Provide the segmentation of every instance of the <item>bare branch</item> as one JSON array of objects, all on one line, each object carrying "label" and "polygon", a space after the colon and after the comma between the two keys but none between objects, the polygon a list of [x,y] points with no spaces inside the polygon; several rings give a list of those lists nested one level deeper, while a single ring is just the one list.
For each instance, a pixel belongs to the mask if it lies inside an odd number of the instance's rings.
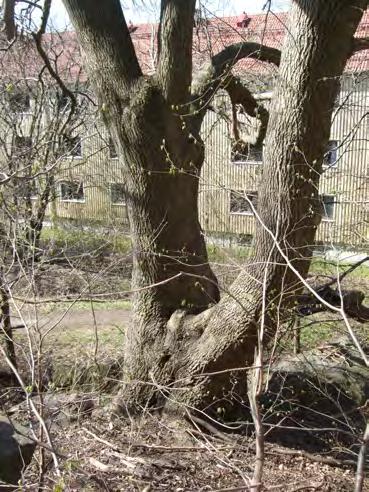
[{"label": "bare branch", "polygon": [[254,98],[252,94],[239,78],[230,75],[224,85],[224,89],[229,93],[233,108],[237,104],[242,105],[243,109],[249,116],[257,118],[261,123],[257,139],[254,145],[259,145],[264,141],[267,129],[269,118],[269,113],[267,109]]},{"label": "bare branch", "polygon": [[211,61],[202,67],[194,80],[192,88],[193,97],[204,112],[212,98],[219,88],[223,87],[228,80],[232,68],[238,61],[244,58],[250,58],[269,63],[279,66],[281,54],[280,50],[257,43],[251,42],[242,42],[228,46],[216,55],[212,57]]},{"label": "bare branch", "polygon": [[266,46],[262,44],[251,42],[240,42],[226,47],[212,58],[212,64],[215,69],[218,76],[219,76],[226,70],[231,68],[240,60],[246,58],[250,58],[273,64],[279,67],[281,55],[280,49]]}]

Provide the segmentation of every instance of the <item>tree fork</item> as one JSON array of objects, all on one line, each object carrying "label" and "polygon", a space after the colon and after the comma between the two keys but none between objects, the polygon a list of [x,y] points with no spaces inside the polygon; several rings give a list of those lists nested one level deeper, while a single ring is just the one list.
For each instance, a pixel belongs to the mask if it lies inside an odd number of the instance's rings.
[{"label": "tree fork", "polygon": [[[352,51],[352,39],[367,3],[363,0],[293,0],[278,84],[274,96],[267,131],[263,184],[260,190],[254,257],[219,303],[196,316],[176,311],[182,307],[203,310],[208,298],[218,298],[210,288],[215,281],[208,263],[197,212],[198,179],[203,160],[203,152],[199,129],[205,110],[192,120],[183,116],[192,99],[186,101],[191,59],[192,1],[165,0],[159,39],[161,58],[158,77],[146,78],[142,75],[118,0],[106,0],[102,9],[99,0],[64,0],[83,46],[91,78],[96,88],[107,124],[127,172],[127,196],[134,248],[133,286],[137,291],[134,303],[134,323],[128,330],[125,348],[126,356],[124,381],[136,383],[138,390],[129,391],[129,402],[142,404],[156,392],[170,391],[175,382],[177,389],[170,394],[181,403],[207,409],[232,388],[228,370],[252,364],[259,326],[263,323],[267,336],[273,337],[281,320],[285,318],[308,272],[315,233],[321,217],[318,189],[324,151],[329,137],[331,117],[344,66]],[[195,86],[195,92],[213,95],[218,67],[222,76],[235,62],[246,55],[270,60],[279,65],[279,51],[243,44],[225,50],[215,59],[214,80],[209,82],[208,71]],[[178,70],[161,70],[176,56],[175,67],[185,66],[185,86],[178,77]],[[209,281],[199,282],[202,289],[197,290],[191,258],[196,258],[196,275]],[[179,18],[185,23],[179,31],[173,27]],[[160,36],[172,36],[172,42],[160,40]],[[175,273],[185,272],[181,282]],[[172,285],[165,280],[175,277]]]}]

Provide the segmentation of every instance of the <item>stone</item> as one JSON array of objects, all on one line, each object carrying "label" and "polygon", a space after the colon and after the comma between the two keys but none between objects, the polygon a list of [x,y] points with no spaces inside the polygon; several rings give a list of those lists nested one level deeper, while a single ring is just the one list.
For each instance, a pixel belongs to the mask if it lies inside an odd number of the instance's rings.
[{"label": "stone", "polygon": [[[67,427],[72,423],[76,422],[86,417],[90,417],[95,407],[95,402],[98,396],[90,394],[65,393],[61,392],[59,393],[45,393],[42,398],[43,416],[49,428],[54,424],[60,427]],[[28,405],[26,401],[24,401],[9,410],[10,413],[15,415],[22,414],[27,411]],[[41,404],[39,395],[36,395],[31,397],[35,405],[38,406]],[[32,423],[37,427],[38,423],[36,420]]]},{"label": "stone", "polygon": [[[262,396],[260,402],[266,417],[266,425],[272,426],[268,433],[268,439],[282,445],[301,448],[311,452],[324,452],[330,449],[331,443],[335,443],[336,449],[356,449],[359,441],[358,436],[362,436],[366,423],[363,409],[369,398],[369,371],[357,349],[347,337],[339,337],[316,348],[297,355],[286,354],[269,367],[266,374],[267,390]],[[341,453],[340,458],[352,458]],[[366,354],[368,348],[364,347]]]},{"label": "stone", "polygon": [[3,415],[0,415],[0,491],[7,491],[11,490],[7,484],[11,484],[16,486],[24,471],[31,461],[36,445],[37,444],[28,437],[28,430],[24,427]]}]

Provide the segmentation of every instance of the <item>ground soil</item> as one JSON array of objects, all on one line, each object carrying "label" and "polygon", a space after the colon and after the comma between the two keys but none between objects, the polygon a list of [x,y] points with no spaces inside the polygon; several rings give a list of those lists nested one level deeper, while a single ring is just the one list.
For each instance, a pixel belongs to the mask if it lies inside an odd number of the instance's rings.
[{"label": "ground soil", "polygon": [[[249,491],[247,485],[255,464],[253,439],[236,434],[223,438],[206,434],[188,423],[147,415],[139,420],[132,421],[122,420],[111,422],[103,412],[66,428],[54,430],[54,444],[63,457],[59,457],[62,479],[58,479],[51,469],[46,473],[45,490],[55,490],[55,484],[59,483],[68,491],[169,491],[184,492],[207,491]],[[304,490],[339,492],[352,491],[354,486],[354,468],[330,466],[302,455],[293,449],[267,444],[263,482],[265,490],[290,492]],[[26,475],[27,483],[37,484],[37,471],[34,463]],[[369,490],[367,485],[362,492]],[[318,460],[322,457],[314,456]]]},{"label": "ground soil", "polygon": [[[36,306],[19,301],[13,310],[13,324],[26,326],[14,331],[21,371],[26,383],[30,383],[30,360],[41,361],[43,373],[43,390],[50,394],[69,391],[77,392],[83,397],[88,390],[92,392],[95,408],[92,414],[82,417],[78,421],[48,422],[55,448],[58,452],[61,474],[59,478],[52,465],[49,452],[45,454],[46,469],[44,483],[41,490],[57,492],[62,491],[175,491],[179,492],[248,490],[247,483],[252,474],[255,462],[254,441],[252,434],[205,433],[203,429],[187,422],[173,420],[170,416],[145,415],[139,419],[111,420],[110,401],[114,397],[119,379],[116,372],[112,375],[109,367],[122,359],[125,329],[130,322],[130,305],[124,292],[128,287],[128,279],[118,271],[103,277],[77,270],[58,266],[43,274],[38,284],[42,298],[59,297],[91,293],[85,286],[95,286],[93,293],[114,293],[108,303],[41,303]],[[354,466],[334,466],[326,464],[320,455],[307,453],[295,448],[292,442],[288,448],[268,441],[266,448],[264,479],[265,490],[287,491],[308,490],[345,492],[354,490]],[[3,376],[7,366],[0,359],[0,403],[2,411],[16,408],[15,404],[24,399],[24,393],[17,390],[12,392]],[[318,317],[317,325],[308,329],[306,343],[313,344],[332,336],[331,324],[326,328]],[[39,462],[35,459],[26,472],[22,490],[38,490]],[[13,417],[27,424],[30,420],[27,412],[15,409]],[[101,368],[105,363],[108,368],[95,377],[95,367]],[[42,335],[42,356],[39,360],[37,355]],[[20,290],[19,296],[27,299],[26,289]],[[106,380],[116,383],[106,388]],[[361,278],[353,281],[362,286]],[[60,377],[55,384],[56,371]],[[35,421],[35,431],[38,436],[38,427]],[[363,490],[369,491],[368,483]]]}]

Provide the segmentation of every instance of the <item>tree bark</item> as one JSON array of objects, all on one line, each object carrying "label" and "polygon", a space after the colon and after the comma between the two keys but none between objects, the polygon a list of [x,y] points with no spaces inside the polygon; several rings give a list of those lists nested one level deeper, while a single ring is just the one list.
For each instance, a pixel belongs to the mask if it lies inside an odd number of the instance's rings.
[{"label": "tree bark", "polygon": [[[232,286],[231,290],[207,316],[202,335],[185,351],[179,362],[172,362],[177,369],[176,376],[183,387],[187,377],[189,390],[180,393],[180,400],[195,407],[207,409],[224,394],[231,391],[229,372],[223,370],[251,365],[262,315],[269,338],[274,335],[281,321],[285,318],[302,286],[299,276],[305,278],[309,268],[315,233],[321,217],[318,192],[324,150],[329,137],[332,112],[339,87],[339,78],[350,54],[352,38],[368,2],[331,0],[307,1],[293,1],[281,63],[279,81],[273,98],[264,156],[264,171],[259,197],[259,208],[254,246],[254,256]],[[223,373],[199,378],[202,374],[219,373]]]},{"label": "tree bark", "polygon": [[[83,46],[91,79],[95,85],[104,119],[113,137],[127,176],[127,199],[134,252],[133,264],[134,320],[126,335],[124,380],[128,383],[128,400],[142,405],[156,403],[155,392],[169,391],[169,384],[177,386],[171,397],[178,401],[208,411],[221,398],[232,393],[233,387],[228,369],[251,365],[261,322],[268,337],[273,337],[281,320],[286,317],[308,271],[315,234],[321,215],[318,191],[324,151],[329,137],[331,117],[339,86],[339,78],[352,49],[352,39],[367,3],[363,0],[297,0],[293,2],[280,69],[280,75],[271,110],[267,131],[263,182],[260,193],[254,256],[234,283],[229,294],[213,307],[205,309],[219,300],[219,291],[208,261],[197,209],[198,180],[205,152],[198,130],[204,113],[187,117],[181,108],[192,102],[187,88],[191,64],[191,45],[194,1],[163,0],[159,44],[160,50],[158,75],[151,78],[142,77],[118,0],[107,0],[102,10],[98,0],[64,0]],[[243,55],[254,56],[249,45],[222,53],[204,77],[199,78],[193,94],[214,94],[215,80]],[[184,83],[180,81],[180,66],[176,57],[182,59]],[[274,63],[279,64],[279,53],[273,50]],[[259,48],[259,57],[270,53]],[[178,18],[185,24],[177,29]]]},{"label": "tree bark", "polygon": [[[216,279],[208,263],[206,247],[198,216],[198,197],[199,175],[204,158],[203,143],[190,118],[183,117],[172,105],[190,98],[189,85],[178,82],[178,66],[170,81],[163,75],[174,55],[168,52],[178,46],[176,42],[162,44],[160,54],[162,72],[151,78],[141,76],[139,69],[130,70],[134,78],[126,79],[125,67],[118,63],[122,56],[127,57],[120,31],[125,22],[122,13],[109,17],[109,34],[111,46],[106,56],[106,29],[101,28],[101,10],[99,1],[81,2],[66,0],[65,4],[77,29],[88,63],[89,73],[99,98],[102,115],[115,142],[126,177],[126,196],[133,248],[133,263],[132,286],[135,292],[133,300],[134,312],[133,325],[126,332],[124,375],[126,381],[146,382],[152,377],[163,378],[162,369],[168,355],[165,349],[166,325],[169,318],[180,307],[195,313],[203,310],[220,299]],[[183,11],[182,23],[192,21],[188,12],[190,1],[166,1],[162,15],[162,31],[174,36],[169,20],[176,22]],[[184,51],[190,54],[192,43],[192,23],[189,36],[189,28],[183,25],[178,35],[188,46]],[[116,0],[109,0],[103,11],[115,8]],[[110,58],[100,69],[100,62],[105,57]],[[191,62],[187,60],[187,73],[191,68]],[[144,390],[142,399],[149,398]],[[131,40],[127,46],[131,50]]]},{"label": "tree bark", "polygon": [[[4,342],[6,353],[9,359],[15,368],[17,368],[17,359],[15,350],[15,346],[13,338],[13,331],[11,321],[10,313],[9,294],[6,288],[4,284],[0,287],[1,305],[1,315],[0,319],[2,327],[2,337]],[[12,374],[12,378],[16,381],[15,375]]]}]

